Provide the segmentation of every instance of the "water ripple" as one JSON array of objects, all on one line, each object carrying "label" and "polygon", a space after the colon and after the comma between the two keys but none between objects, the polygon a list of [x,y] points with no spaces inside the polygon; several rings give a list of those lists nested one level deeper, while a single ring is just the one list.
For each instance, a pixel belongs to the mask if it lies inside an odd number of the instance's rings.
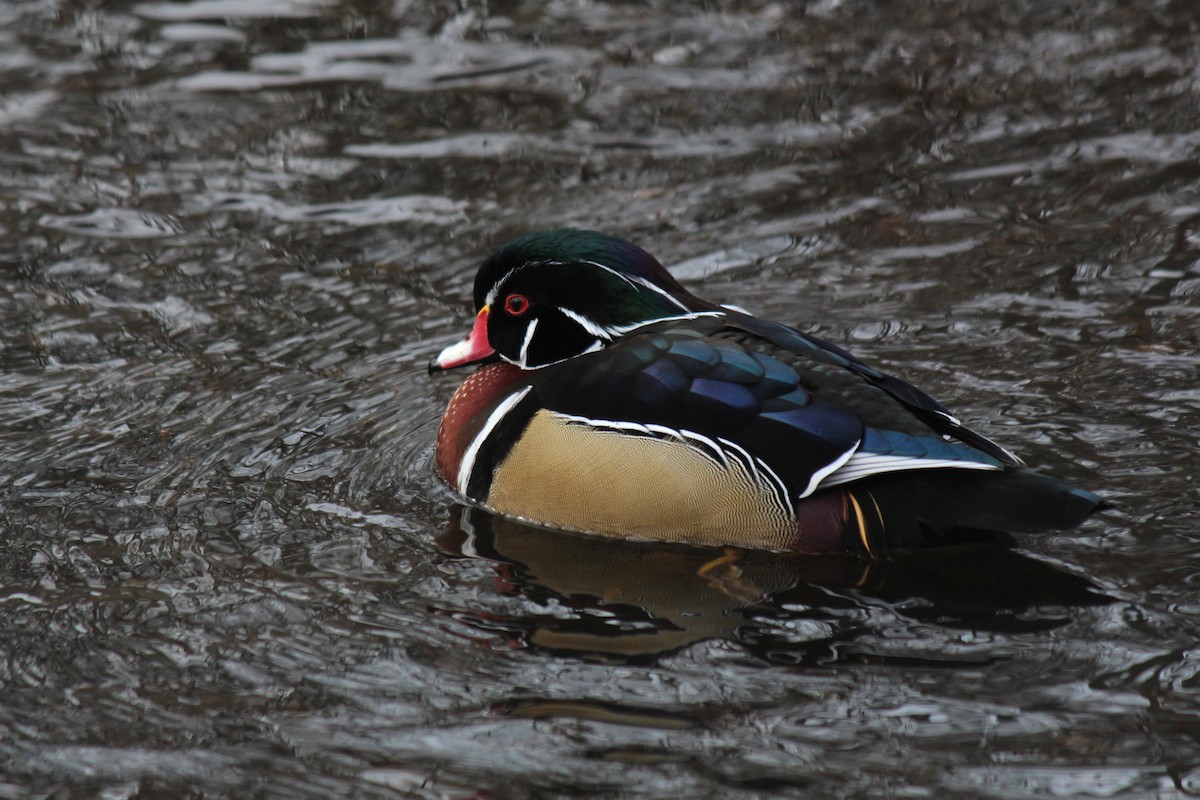
[{"label": "water ripple", "polygon": [[187,3],[165,2],[138,4],[134,9],[135,13],[148,19],[173,22],[218,19],[234,19],[243,20],[261,18],[280,19],[313,17],[327,12],[334,0],[270,0],[266,2],[255,2],[251,0],[194,0]]},{"label": "water ripple", "polygon": [[44,215],[39,220],[40,225],[70,233],[103,238],[133,239],[156,238],[172,236],[182,232],[183,228],[178,221],[170,217],[127,208],[101,208],[83,214],[71,215]]},{"label": "water ripple", "polygon": [[[202,0],[130,4],[0,4],[0,159],[6,176],[0,204],[0,760],[0,796],[290,796],[572,796],[584,791],[622,797],[1173,796],[1197,793],[1197,489],[1197,224],[1194,23],[1183,3],[1158,2],[1135,14],[1114,0],[1075,9],[1061,3],[786,4],[733,1],[685,15],[662,4],[465,4]],[[559,224],[607,229],[643,243],[700,295],[795,323],[927,388],[967,421],[1052,473],[1100,492],[1117,506],[1075,532],[1018,538],[1018,548],[900,554],[888,560],[802,559],[616,543],[519,526],[458,505],[432,469],[435,430],[457,376],[428,377],[427,358],[469,328],[473,271],[501,240]]]}]

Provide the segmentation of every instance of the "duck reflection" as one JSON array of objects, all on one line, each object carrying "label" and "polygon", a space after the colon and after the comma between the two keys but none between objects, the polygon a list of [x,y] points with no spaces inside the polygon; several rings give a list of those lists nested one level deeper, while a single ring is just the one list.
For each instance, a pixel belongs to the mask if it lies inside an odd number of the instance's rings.
[{"label": "duck reflection", "polygon": [[1091,582],[997,544],[974,544],[894,553],[886,559],[865,560],[849,556],[785,554],[734,548],[715,549],[610,539],[536,528],[471,507],[452,505],[449,525],[436,541],[449,556],[490,561],[496,571],[495,587],[503,594],[527,598],[540,609],[524,615],[499,615],[495,612],[455,612],[456,618],[486,630],[503,632],[523,646],[628,659],[656,656],[706,639],[727,639],[768,660],[801,663],[866,657],[862,648],[846,647],[863,636],[865,613],[872,606],[885,605],[913,622],[1000,632],[1025,632],[1049,629],[1070,621],[1068,608],[1109,602]]}]

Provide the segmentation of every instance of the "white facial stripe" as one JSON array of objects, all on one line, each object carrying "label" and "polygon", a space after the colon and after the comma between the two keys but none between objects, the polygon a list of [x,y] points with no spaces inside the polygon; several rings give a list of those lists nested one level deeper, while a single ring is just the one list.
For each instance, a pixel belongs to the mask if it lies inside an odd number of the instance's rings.
[{"label": "white facial stripe", "polygon": [[642,327],[649,325],[667,321],[678,321],[696,319],[704,317],[721,317],[725,316],[724,312],[718,311],[711,311],[707,312],[700,312],[657,318],[633,324],[607,328],[606,331],[613,337],[620,336]]},{"label": "white facial stripe", "polygon": [[493,430],[510,410],[514,407],[532,390],[532,386],[527,386],[522,390],[509,396],[494,409],[481,429],[465,452],[458,471],[457,489],[460,495],[469,499],[484,499],[482,498],[469,498],[467,491],[478,452]]},{"label": "white facial stripe", "polygon": [[485,304],[490,306],[494,304],[498,298],[500,288],[516,273],[528,267],[535,266],[562,266],[566,262],[554,261],[529,261],[518,265],[509,270],[502,278],[495,282],[485,297]]},{"label": "white facial stripe", "polygon": [[[626,283],[636,291],[643,288],[654,292],[687,313],[688,307],[664,289],[644,278],[628,276],[602,263],[593,261],[581,261],[585,263],[605,271]],[[492,306],[497,302],[501,288],[514,274],[527,267],[536,266],[563,266],[568,262],[548,261],[525,262],[511,269],[493,285],[485,297],[485,305]],[[583,325],[591,334],[606,338],[613,338],[612,331],[617,335],[633,328],[618,328],[606,329],[590,321],[584,322],[583,318],[568,310],[560,307],[560,310]],[[697,314],[686,314],[662,319],[689,319],[698,316],[712,315],[720,312],[702,312]]]},{"label": "white facial stripe", "polygon": [[586,263],[604,270],[623,280],[636,290],[639,286],[650,290],[660,295],[684,311],[688,311],[687,306],[664,289],[641,277],[631,277],[601,263],[592,261],[584,261]]},{"label": "white facial stripe", "polygon": [[636,290],[637,286],[633,279],[616,270],[601,263],[592,261],[584,261],[580,263],[585,263],[602,269],[623,280]]},{"label": "white facial stripe", "polygon": [[589,353],[596,352],[604,348],[604,344],[602,340],[597,339],[594,343],[584,350],[580,352],[580,356],[581,355]]},{"label": "white facial stripe", "polygon": [[579,324],[586,332],[599,339],[605,339],[610,340],[613,338],[609,331],[591,320],[569,309],[561,307],[556,308],[565,316]]},{"label": "white facial stripe", "polygon": [[508,358],[502,354],[499,354],[501,358],[523,369],[534,370],[542,368],[567,361],[574,357],[598,351],[604,349],[604,344],[601,340],[596,340],[588,347],[580,352],[559,360],[544,363],[531,366]]},{"label": "white facial stripe", "polygon": [[498,297],[500,287],[506,282],[518,271],[528,265],[526,264],[521,264],[508,271],[501,279],[495,282],[485,297],[485,305],[490,307],[494,305]]},{"label": "white facial stripe", "polygon": [[519,354],[519,360],[517,365],[523,369],[526,368],[528,356],[528,350],[536,328],[540,319],[533,318],[527,326]]},{"label": "white facial stripe", "polygon": [[689,310],[686,305],[662,288],[643,278],[634,278],[633,280],[638,284],[662,296],[670,302],[685,311]]}]

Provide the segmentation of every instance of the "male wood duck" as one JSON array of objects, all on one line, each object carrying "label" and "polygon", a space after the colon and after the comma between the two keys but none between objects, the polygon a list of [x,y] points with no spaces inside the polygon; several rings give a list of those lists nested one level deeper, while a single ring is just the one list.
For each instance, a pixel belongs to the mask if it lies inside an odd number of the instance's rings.
[{"label": "male wood duck", "polygon": [[619,537],[800,552],[878,555],[886,550],[993,538],[997,534],[1072,528],[1103,504],[1097,496],[1028,470],[1013,453],[964,426],[939,403],[917,388],[879,371],[836,346],[792,328],[694,297],[646,251],[626,241],[593,231],[562,229],[532,233],[508,242],[483,262],[474,284],[475,323],[467,339],[444,350],[430,362],[430,372],[482,364],[454,393],[437,432],[436,470],[458,494],[490,511],[546,527]]}]

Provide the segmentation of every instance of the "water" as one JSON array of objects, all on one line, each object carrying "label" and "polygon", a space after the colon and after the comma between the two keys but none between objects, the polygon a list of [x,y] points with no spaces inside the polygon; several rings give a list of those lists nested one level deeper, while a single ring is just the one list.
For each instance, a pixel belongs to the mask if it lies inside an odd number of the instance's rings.
[{"label": "water", "polygon": [[[1196,88],[1200,19],[1188,3],[810,3],[726,2],[682,14],[660,4],[201,0],[189,3],[4,3],[0,16],[0,797],[1044,797],[1180,797],[1200,794],[1200,572],[1196,464],[1200,411],[1200,206]],[[1075,532],[1019,539],[1017,550],[954,549],[874,562],[747,555],[732,565],[710,552],[605,542],[533,531],[459,507],[432,475],[432,436],[457,378],[424,374],[427,358],[465,332],[473,271],[490,249],[520,231],[575,224],[627,235],[654,252],[701,295],[796,324],[909,378],[1036,465],[1107,496],[1119,507]]]}]

